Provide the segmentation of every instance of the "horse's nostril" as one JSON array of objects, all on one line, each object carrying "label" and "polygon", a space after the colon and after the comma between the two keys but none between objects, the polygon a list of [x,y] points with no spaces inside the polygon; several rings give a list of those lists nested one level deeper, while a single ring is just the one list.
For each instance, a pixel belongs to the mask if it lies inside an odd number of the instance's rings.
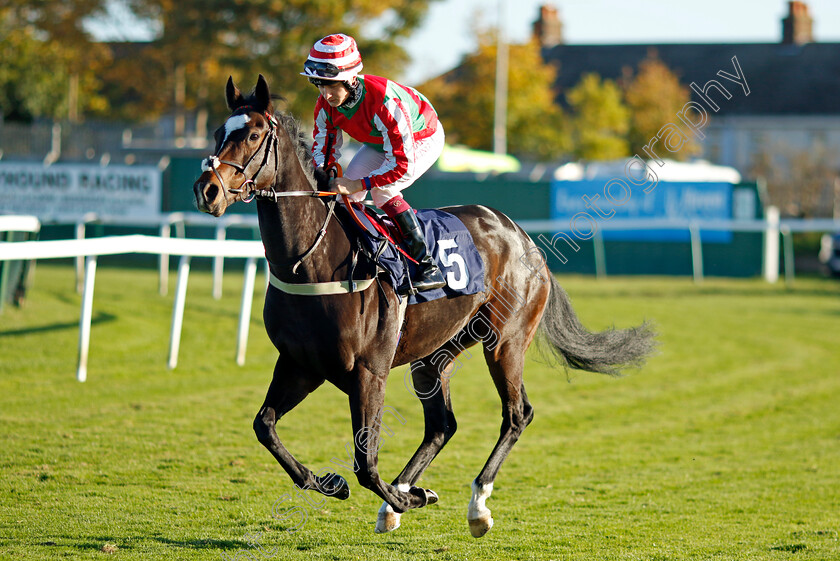
[{"label": "horse's nostril", "polygon": [[204,190],[205,200],[209,202],[215,201],[216,198],[219,192],[219,187],[212,183],[206,185]]}]

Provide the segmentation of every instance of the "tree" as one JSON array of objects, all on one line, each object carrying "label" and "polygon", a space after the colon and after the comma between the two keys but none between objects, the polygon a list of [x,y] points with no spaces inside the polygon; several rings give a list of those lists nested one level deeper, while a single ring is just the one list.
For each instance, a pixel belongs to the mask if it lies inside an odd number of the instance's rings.
[{"label": "tree", "polygon": [[757,147],[750,170],[752,176],[761,178],[766,182],[769,202],[780,209],[783,215],[805,218],[822,218],[831,217],[833,213],[833,190],[837,175],[836,169],[831,166],[831,152],[822,140],[815,140],[804,150],[782,141],[772,143],[762,142]]},{"label": "tree", "polygon": [[[676,115],[690,99],[689,89],[681,84],[678,78],[659,58],[653,49],[645,59],[640,62],[636,75],[625,81],[624,91],[626,103],[630,110],[630,128],[628,134],[631,153],[643,155],[642,149],[660,130],[667,123],[675,121]],[[669,156],[683,161],[690,156],[699,152],[699,145],[691,138],[679,151]]]},{"label": "tree", "polygon": [[514,46],[510,49],[511,59],[509,82],[516,93],[509,95],[508,106],[509,115],[508,121],[509,148],[512,153],[521,157],[545,161],[556,159],[566,154],[571,148],[571,144],[567,119],[561,107],[555,103],[553,87],[557,72],[554,67],[544,63],[540,53],[540,47],[536,39],[527,44]]},{"label": "tree", "polygon": [[[509,152],[520,157],[538,160],[556,159],[568,150],[568,136],[562,109],[554,103],[552,87],[556,74],[554,68],[544,63],[540,55],[539,44],[533,42],[509,46],[510,63],[507,112],[507,142]],[[431,101],[438,112],[449,142],[462,144],[475,149],[491,150],[493,142],[496,58],[497,48],[494,30],[478,32],[478,50],[466,57],[458,68],[418,87]]]},{"label": "tree", "polygon": [[107,101],[97,93],[100,86],[98,75],[109,59],[107,49],[92,42],[84,29],[83,20],[99,11],[99,0],[68,0],[64,2],[25,2],[17,0],[0,3],[0,111],[7,120],[29,120],[42,117],[54,119],[77,118],[84,112],[104,112],[107,108]]},{"label": "tree", "polygon": [[352,2],[333,0],[276,0],[269,2],[244,2],[239,0],[124,0],[137,17],[157,22],[161,36],[144,48],[142,65],[128,58],[118,61],[109,80],[113,95],[123,94],[131,103],[127,107],[134,118],[155,117],[175,104],[187,109],[208,106],[217,118],[226,113],[223,90],[228,74],[244,89],[251,88],[259,72],[266,76],[274,92],[284,96],[289,111],[304,118],[310,117],[317,92],[300,73],[309,50],[316,40],[332,32],[343,32],[355,37],[363,56],[366,72],[389,75],[406,63],[407,55],[398,43],[399,39],[408,36],[421,20],[432,0],[356,0]]},{"label": "tree", "polygon": [[[222,89],[229,74],[246,89],[252,86],[260,72],[268,77],[274,91],[284,95],[289,110],[305,119],[310,117],[317,91],[299,74],[312,43],[329,33],[341,31],[356,37],[364,58],[366,72],[393,75],[409,58],[398,42],[416,29],[432,0],[352,0],[278,0],[254,2],[231,0],[5,0],[0,3],[0,109],[7,118],[30,119],[34,117],[63,118],[73,115],[75,106],[86,114],[141,121],[153,120],[175,108],[180,112],[207,107],[219,118],[227,113]],[[117,3],[159,33],[148,43],[97,43],[88,31],[90,20],[109,20],[109,10]]]},{"label": "tree", "polygon": [[596,73],[584,74],[581,80],[565,95],[572,112],[571,120],[573,151],[576,157],[587,160],[608,160],[629,156],[629,145],[626,137],[630,126],[630,116],[628,108],[623,103],[620,88],[611,80],[602,80]]}]

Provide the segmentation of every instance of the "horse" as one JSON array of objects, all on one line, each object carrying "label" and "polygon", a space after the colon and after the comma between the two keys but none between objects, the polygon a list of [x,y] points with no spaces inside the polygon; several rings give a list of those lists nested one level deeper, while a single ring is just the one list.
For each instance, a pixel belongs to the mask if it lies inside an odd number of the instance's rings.
[{"label": "horse", "polygon": [[[215,153],[203,161],[201,174],[193,185],[197,209],[218,217],[234,202],[256,200],[260,231],[272,281],[266,292],[263,317],[268,336],[279,354],[267,393],[252,425],[257,437],[297,486],[343,500],[350,496],[348,482],[338,473],[315,474],[286,449],[275,431],[276,422],[327,380],[348,395],[354,440],[354,467],[358,483],[383,499],[374,531],[381,533],[397,529],[402,513],[438,502],[435,491],[415,486],[422,474],[457,430],[447,373],[459,353],[481,341],[490,376],[501,400],[502,419],[498,441],[473,482],[467,517],[471,535],[481,537],[494,525],[487,503],[502,463],[535,415],[523,383],[525,353],[539,331],[550,356],[562,366],[616,376],[627,366],[641,366],[655,345],[655,334],[648,322],[632,328],[590,332],[581,325],[566,295],[527,233],[503,213],[479,204],[441,208],[457,217],[470,232],[484,265],[484,292],[408,305],[383,278],[374,263],[359,258],[345,215],[336,210],[337,194],[329,191],[329,175],[314,166],[309,146],[295,117],[276,111],[267,81],[261,74],[252,93],[244,95],[229,77],[224,93],[231,115],[215,132]],[[393,368],[410,363],[410,386],[422,403],[425,427],[422,443],[390,485],[381,478],[377,465],[387,376]]]}]

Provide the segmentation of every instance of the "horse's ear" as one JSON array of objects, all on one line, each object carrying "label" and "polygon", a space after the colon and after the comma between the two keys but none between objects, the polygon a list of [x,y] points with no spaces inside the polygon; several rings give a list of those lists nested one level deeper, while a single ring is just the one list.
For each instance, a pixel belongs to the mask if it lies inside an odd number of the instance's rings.
[{"label": "horse's ear", "polygon": [[265,78],[262,74],[259,74],[257,84],[254,92],[257,105],[264,110],[268,110],[271,106],[271,97],[268,84]]},{"label": "horse's ear", "polygon": [[233,111],[244,103],[244,99],[240,90],[235,85],[231,75],[226,83],[226,97],[228,108]]}]

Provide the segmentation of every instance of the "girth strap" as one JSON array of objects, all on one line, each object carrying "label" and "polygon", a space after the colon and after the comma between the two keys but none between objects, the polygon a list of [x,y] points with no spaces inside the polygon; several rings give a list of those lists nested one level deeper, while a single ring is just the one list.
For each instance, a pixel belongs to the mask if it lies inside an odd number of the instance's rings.
[{"label": "girth strap", "polygon": [[318,296],[340,294],[346,294],[363,291],[370,287],[376,279],[374,278],[356,281],[337,281],[313,283],[287,283],[282,281],[271,272],[269,275],[269,283],[277,289],[289,294],[314,296]]}]

